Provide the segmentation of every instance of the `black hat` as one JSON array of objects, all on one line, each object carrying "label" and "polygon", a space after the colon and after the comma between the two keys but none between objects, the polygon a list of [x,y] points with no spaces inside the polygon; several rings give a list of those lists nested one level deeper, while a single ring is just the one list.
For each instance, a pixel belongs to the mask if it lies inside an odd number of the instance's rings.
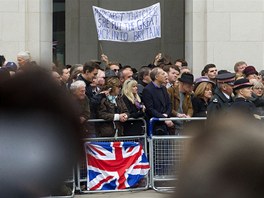
[{"label": "black hat", "polygon": [[237,90],[248,87],[252,87],[254,85],[250,83],[248,79],[242,78],[240,79],[239,79],[235,81],[233,89],[234,91]]},{"label": "black hat", "polygon": [[179,79],[177,79],[181,82],[189,84],[193,84],[194,80],[194,76],[192,74],[188,73],[183,73]]},{"label": "black hat", "polygon": [[227,73],[231,73],[226,70],[219,70],[218,72],[218,76],[220,74]]},{"label": "black hat", "polygon": [[235,78],[235,73],[225,72],[227,73],[218,74],[216,77],[218,83],[226,83],[232,85],[234,84]]}]

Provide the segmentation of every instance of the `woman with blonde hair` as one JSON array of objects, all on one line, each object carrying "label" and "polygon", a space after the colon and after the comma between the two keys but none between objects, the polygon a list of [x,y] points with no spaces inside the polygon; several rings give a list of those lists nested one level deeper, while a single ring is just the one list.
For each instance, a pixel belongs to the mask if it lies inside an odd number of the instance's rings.
[{"label": "woman with blonde hair", "polygon": [[[144,117],[144,113],[145,109],[144,105],[142,103],[137,91],[138,91],[138,89],[137,85],[138,85],[137,81],[132,79],[129,79],[124,82],[122,90],[122,98],[126,105],[131,118],[135,118]],[[124,124],[124,134],[127,135],[138,135],[143,133],[143,130],[142,121],[137,121],[133,120],[135,121],[129,121],[125,123]]]},{"label": "woman with blonde hair", "polygon": [[207,107],[211,98],[213,94],[213,90],[214,82],[208,79],[207,77],[203,76],[204,77],[197,78],[195,81],[194,91],[194,95],[192,99],[193,113],[193,117],[207,117]]},{"label": "woman with blonde hair", "polygon": [[121,86],[121,84],[120,80],[116,77],[111,77],[109,78],[108,78],[105,85],[103,89],[109,91],[109,94],[105,95],[105,96],[101,101],[101,103],[98,110],[98,117],[105,120],[109,121],[113,121],[113,123],[107,122],[102,123],[100,126],[99,131],[99,135],[103,137],[116,136],[122,136],[123,134],[123,123],[127,121],[129,114],[126,106],[123,100],[119,95]]}]

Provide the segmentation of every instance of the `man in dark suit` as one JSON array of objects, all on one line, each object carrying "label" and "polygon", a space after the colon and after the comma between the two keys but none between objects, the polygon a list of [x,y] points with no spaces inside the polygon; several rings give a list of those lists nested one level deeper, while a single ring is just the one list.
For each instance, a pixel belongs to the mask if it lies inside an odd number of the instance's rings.
[{"label": "man in dark suit", "polygon": [[[164,71],[160,68],[155,68],[150,72],[150,77],[152,81],[144,88],[143,93],[143,102],[146,108],[146,111],[147,119],[149,119],[153,117],[160,118],[167,118],[170,116],[171,112],[171,103],[166,87],[162,85],[162,84],[166,82],[166,78],[165,71]],[[172,127],[173,126],[173,122],[169,120],[168,121],[162,122],[156,122],[154,125],[153,130],[154,128],[153,133],[157,135],[167,135],[168,133],[168,127]]]}]

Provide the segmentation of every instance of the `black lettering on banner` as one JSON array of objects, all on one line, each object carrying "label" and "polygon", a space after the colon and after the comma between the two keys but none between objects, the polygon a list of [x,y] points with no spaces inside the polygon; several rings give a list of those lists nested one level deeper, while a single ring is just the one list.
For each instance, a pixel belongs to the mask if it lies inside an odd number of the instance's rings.
[{"label": "black lettering on banner", "polygon": [[160,37],[159,16],[159,6],[152,6],[152,7],[139,10],[135,11],[123,12],[114,12],[102,9],[94,8],[94,13],[96,17],[97,23],[98,37],[101,40],[124,41],[141,41],[146,40],[157,37]]},{"label": "black lettering on banner", "polygon": [[98,18],[98,28],[109,28],[110,24],[108,23],[110,23],[108,19],[104,18]]}]

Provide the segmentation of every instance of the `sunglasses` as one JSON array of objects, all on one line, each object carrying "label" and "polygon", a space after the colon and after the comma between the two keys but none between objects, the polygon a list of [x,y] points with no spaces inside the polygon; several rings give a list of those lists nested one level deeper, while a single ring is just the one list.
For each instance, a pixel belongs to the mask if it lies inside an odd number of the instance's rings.
[{"label": "sunglasses", "polygon": [[118,69],[113,69],[114,72],[118,72],[120,70]]}]

